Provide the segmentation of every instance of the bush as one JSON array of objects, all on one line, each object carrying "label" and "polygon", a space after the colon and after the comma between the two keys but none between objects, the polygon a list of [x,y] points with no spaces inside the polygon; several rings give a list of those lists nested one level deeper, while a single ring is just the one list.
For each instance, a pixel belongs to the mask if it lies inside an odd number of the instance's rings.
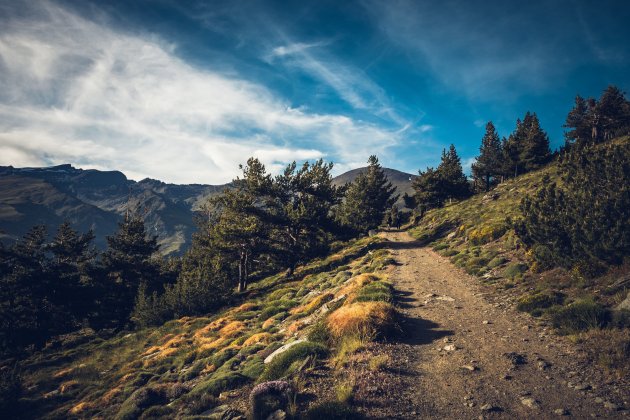
[{"label": "bush", "polygon": [[325,344],[329,342],[331,337],[328,327],[325,321],[319,321],[310,329],[307,336],[309,341]]},{"label": "bush", "polygon": [[389,303],[393,301],[392,287],[390,283],[385,282],[381,281],[375,281],[370,283],[359,289],[357,296],[353,300],[353,302],[357,302],[380,301]]},{"label": "bush", "polygon": [[262,381],[266,381],[277,380],[284,377],[289,373],[291,367],[295,362],[303,360],[311,356],[321,358],[328,356],[328,349],[323,345],[319,343],[315,343],[306,341],[293,346],[284,352],[274,357],[272,361],[267,365],[264,372],[259,379]]},{"label": "bush", "polygon": [[290,402],[295,391],[290,383],[285,381],[271,381],[261,383],[255,386],[251,392],[249,398],[251,416],[253,420],[265,419],[270,414],[278,409],[286,410]]},{"label": "bush", "polygon": [[305,413],[304,418],[307,420],[318,420],[322,419],[333,420],[356,420],[364,418],[347,404],[335,401],[330,402],[325,402],[319,403],[313,406]]},{"label": "bush", "polygon": [[156,389],[152,387],[145,387],[139,389],[132,393],[130,397],[122,404],[116,417],[119,420],[128,420],[137,419],[142,413],[146,409],[151,406],[162,404],[166,402],[166,398],[164,394],[160,389]]},{"label": "bush", "polygon": [[552,312],[552,324],[563,334],[570,334],[595,328],[602,328],[610,322],[611,314],[609,310],[598,304],[589,300],[577,301],[565,307],[558,308],[556,311]]},{"label": "bush", "polygon": [[508,261],[506,258],[498,256],[499,257],[495,257],[487,263],[488,268],[495,268],[501,265],[502,265]]},{"label": "bush", "polygon": [[520,276],[521,275],[526,271],[527,271],[527,265],[520,263],[517,262],[509,265],[505,268],[504,273],[504,277],[508,278],[513,279]]},{"label": "bush", "polygon": [[524,312],[527,312],[536,316],[540,316],[542,314],[542,310],[552,307],[552,306],[562,304],[564,298],[562,294],[555,292],[551,293],[538,293],[526,296],[520,298],[517,305],[517,309]]},{"label": "bush", "polygon": [[349,305],[343,306],[335,311],[329,316],[327,321],[331,334],[334,338],[339,338],[343,336],[360,334],[367,336],[374,336],[387,334],[394,324],[394,310],[392,305],[384,302],[358,302]]},{"label": "bush", "polygon": [[237,388],[250,380],[250,379],[238,372],[226,371],[222,372],[218,372],[213,375],[209,379],[199,383],[192,389],[190,395],[208,394],[217,397],[221,392]]},{"label": "bush", "polygon": [[614,310],[612,314],[610,325],[612,327],[622,329],[626,328],[630,328],[630,310]]}]

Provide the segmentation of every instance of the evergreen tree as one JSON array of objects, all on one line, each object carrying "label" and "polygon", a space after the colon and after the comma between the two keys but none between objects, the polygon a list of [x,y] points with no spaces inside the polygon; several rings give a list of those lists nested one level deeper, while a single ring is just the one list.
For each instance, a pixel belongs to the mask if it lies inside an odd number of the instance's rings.
[{"label": "evergreen tree", "polygon": [[274,179],[272,202],[268,203],[273,227],[272,235],[276,245],[280,249],[274,254],[288,270],[287,275],[291,276],[297,265],[316,255],[320,255],[327,250],[328,235],[333,229],[332,208],[340,202],[342,195],[342,190],[333,184],[331,172],[333,163],[325,163],[321,159],[312,164],[305,162],[298,170],[295,161],[286,167],[285,171]]},{"label": "evergreen tree", "polygon": [[263,220],[259,207],[261,203],[260,196],[263,190],[271,188],[271,178],[265,171],[264,167],[257,159],[250,159],[247,166],[244,170],[244,178],[235,180],[235,188],[227,189],[221,194],[210,200],[209,208],[216,213],[214,222],[208,231],[216,248],[237,262],[238,282],[238,292],[245,291],[248,282],[250,267],[254,258],[267,247],[269,232],[269,225]]},{"label": "evergreen tree", "polygon": [[492,122],[491,121],[486,124],[486,132],[482,140],[480,150],[480,154],[476,159],[472,166],[472,174],[476,185],[483,185],[484,190],[489,192],[490,186],[498,183],[502,170],[502,157],[503,152],[500,138]]},{"label": "evergreen tree", "polygon": [[517,120],[517,125],[515,130],[503,144],[504,176],[516,176],[539,168],[548,163],[551,158],[551,152],[549,148],[549,140],[547,135],[541,128],[537,115],[534,113],[527,112],[523,120]]},{"label": "evergreen tree", "polygon": [[448,151],[443,150],[442,155],[441,162],[437,169],[438,174],[441,179],[441,187],[445,199],[461,199],[469,196],[470,188],[468,181],[463,171],[460,159],[453,144],[451,144]]},{"label": "evergreen tree", "polygon": [[394,195],[396,188],[388,181],[387,177],[376,156],[372,155],[368,160],[368,166],[365,171],[359,174],[355,180],[347,186],[345,198],[339,212],[339,217],[340,221],[343,225],[348,226],[356,232],[364,233],[379,226],[383,219],[385,212],[390,209],[394,202],[398,199],[398,195]]},{"label": "evergreen tree", "polygon": [[420,170],[418,175],[412,182],[412,186],[415,191],[414,199],[417,204],[417,211],[419,211],[419,216],[422,217],[425,212],[433,208],[441,207],[443,205],[445,198],[445,194],[443,188],[443,180],[439,171],[429,167],[424,172]]},{"label": "evergreen tree", "polygon": [[563,127],[568,129],[565,133],[565,141],[567,145],[569,145],[575,142],[580,143],[584,143],[592,140],[592,123],[591,119],[593,113],[592,106],[589,105],[589,101],[586,100],[579,95],[577,95],[575,99],[575,104],[573,108],[567,116],[566,121]]},{"label": "evergreen tree", "polygon": [[102,309],[110,314],[100,314],[108,318],[112,317],[119,322],[125,322],[131,313],[140,285],[144,284],[148,292],[159,291],[162,287],[157,266],[152,260],[152,256],[159,250],[156,236],[148,236],[143,219],[137,215],[126,216],[123,222],[119,223],[119,230],[113,235],[107,237],[108,249],[102,254],[102,269],[107,280],[103,285]]},{"label": "evergreen tree", "polygon": [[597,104],[595,111],[598,118],[599,128],[597,137],[594,141],[606,141],[618,136],[630,134],[630,103],[625,99],[624,94],[621,90],[614,86],[608,86],[601,96]]},{"label": "evergreen tree", "polygon": [[68,222],[64,222],[58,229],[56,234],[51,243],[45,248],[52,253],[51,276],[54,280],[46,293],[55,305],[66,307],[69,314],[79,320],[87,316],[93,308],[93,303],[91,275],[96,253],[92,246],[94,235],[91,230],[82,235],[75,231]]},{"label": "evergreen tree", "polygon": [[525,129],[525,134],[522,140],[523,147],[519,158],[523,173],[538,169],[548,163],[551,158],[551,153],[549,145],[549,139],[547,135],[542,129],[536,114],[527,112],[523,121],[523,125]]}]

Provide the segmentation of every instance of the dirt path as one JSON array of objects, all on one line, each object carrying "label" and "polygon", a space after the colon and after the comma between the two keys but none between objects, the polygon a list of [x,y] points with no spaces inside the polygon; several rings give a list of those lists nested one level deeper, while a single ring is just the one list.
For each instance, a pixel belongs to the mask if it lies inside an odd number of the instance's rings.
[{"label": "dirt path", "polygon": [[429,248],[422,247],[404,232],[387,232],[382,235],[390,240],[392,253],[399,265],[392,274],[403,315],[401,339],[384,347],[392,358],[392,380],[397,383],[396,390],[386,393],[386,402],[373,411],[375,417],[417,418],[422,417],[453,419],[468,418],[548,418],[567,414],[576,417],[628,418],[628,411],[622,409],[628,397],[615,381],[607,381],[565,338],[556,336],[550,328],[532,318],[513,309],[511,305],[486,292],[478,280],[466,274]]}]

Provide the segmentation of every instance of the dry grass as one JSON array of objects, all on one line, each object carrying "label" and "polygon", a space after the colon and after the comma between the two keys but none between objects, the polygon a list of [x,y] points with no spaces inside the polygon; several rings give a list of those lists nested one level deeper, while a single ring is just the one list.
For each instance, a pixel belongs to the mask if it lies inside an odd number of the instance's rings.
[{"label": "dry grass", "polygon": [[357,335],[374,336],[385,333],[394,325],[394,310],[392,305],[384,302],[359,302],[343,306],[332,313],[328,318],[328,324],[332,337],[339,338],[344,336]]},{"label": "dry grass", "polygon": [[268,344],[272,341],[273,338],[271,334],[266,332],[261,332],[263,333],[258,333],[251,336],[246,340],[243,342],[243,346],[247,347],[248,346],[259,343]]},{"label": "dry grass", "polygon": [[355,293],[358,289],[372,282],[380,279],[380,277],[372,273],[363,273],[349,279],[344,286],[335,293],[335,297],[345,296],[349,296]]},{"label": "dry grass", "polygon": [[324,293],[312,299],[311,301],[304,305],[296,307],[290,310],[290,314],[295,314],[302,313],[309,314],[313,312],[320,307],[325,303],[333,299],[334,295],[331,293]]},{"label": "dry grass", "polygon": [[584,346],[595,361],[603,367],[609,374],[621,378],[630,375],[630,329],[618,329],[594,329],[579,335],[579,341],[583,342]]},{"label": "dry grass", "polygon": [[224,338],[234,337],[244,330],[246,326],[243,322],[239,321],[232,321],[219,330],[219,335]]}]

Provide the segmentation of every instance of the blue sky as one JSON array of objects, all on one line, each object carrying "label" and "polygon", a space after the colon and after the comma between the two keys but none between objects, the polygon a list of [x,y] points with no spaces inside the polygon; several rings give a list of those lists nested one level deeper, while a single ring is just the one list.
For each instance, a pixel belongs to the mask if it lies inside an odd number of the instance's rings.
[{"label": "blue sky", "polygon": [[177,183],[224,183],[238,174],[238,164],[256,155],[275,173],[289,161],[322,158],[336,162],[335,174],[363,165],[370,154],[377,154],[384,165],[413,173],[437,164],[442,148],[454,143],[467,167],[477,153],[486,122],[492,119],[501,135],[508,135],[525,111],[536,111],[555,148],[562,143],[562,124],[576,94],[596,97],[609,83],[630,91],[630,3],[623,1],[590,1],[568,0],[518,2],[504,1],[209,1],[30,1],[0,0],[0,165],[41,166],[69,163],[82,168],[119,169],[134,179],[149,177]]}]

